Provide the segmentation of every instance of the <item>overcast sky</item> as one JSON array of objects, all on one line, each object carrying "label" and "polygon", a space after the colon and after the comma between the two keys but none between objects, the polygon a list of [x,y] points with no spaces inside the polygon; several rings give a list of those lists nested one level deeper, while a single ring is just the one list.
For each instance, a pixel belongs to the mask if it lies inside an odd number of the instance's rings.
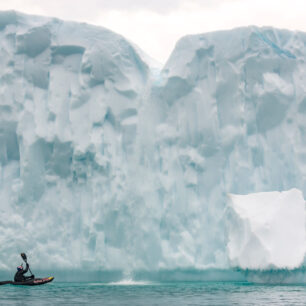
[{"label": "overcast sky", "polygon": [[166,61],[178,39],[187,34],[194,34],[223,29],[228,29],[239,26],[254,25],[266,25],[283,28],[306,31],[306,0],[0,0],[0,10],[14,9],[26,13],[57,17],[62,19],[80,21],[103,26],[121,34],[135,43],[151,56],[162,63]]}]

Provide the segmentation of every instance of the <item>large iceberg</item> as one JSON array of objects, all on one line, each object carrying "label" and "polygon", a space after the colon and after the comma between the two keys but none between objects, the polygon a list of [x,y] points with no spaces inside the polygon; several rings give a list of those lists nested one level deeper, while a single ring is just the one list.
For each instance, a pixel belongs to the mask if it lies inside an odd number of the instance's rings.
[{"label": "large iceberg", "polygon": [[280,191],[296,187],[306,194],[306,33],[254,27],[184,37],[178,42],[164,69],[158,70],[141,50],[119,35],[104,28],[47,18],[25,15],[10,11],[0,12],[0,270],[10,270],[15,267],[20,251],[30,252],[33,266],[38,269],[132,271],[151,271],[185,269],[228,269],[231,265],[231,256],[228,251],[227,212],[227,193],[243,194],[275,190]]}]

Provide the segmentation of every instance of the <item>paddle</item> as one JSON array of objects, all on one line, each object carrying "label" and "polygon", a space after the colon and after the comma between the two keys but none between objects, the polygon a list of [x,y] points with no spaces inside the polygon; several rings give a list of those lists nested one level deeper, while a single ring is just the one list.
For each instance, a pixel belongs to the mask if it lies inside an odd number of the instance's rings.
[{"label": "paddle", "polygon": [[[22,253],[20,254],[22,258],[25,262],[26,264],[27,262],[27,257],[25,253]],[[32,276],[33,274],[31,270],[29,266],[29,270],[31,274]]]}]

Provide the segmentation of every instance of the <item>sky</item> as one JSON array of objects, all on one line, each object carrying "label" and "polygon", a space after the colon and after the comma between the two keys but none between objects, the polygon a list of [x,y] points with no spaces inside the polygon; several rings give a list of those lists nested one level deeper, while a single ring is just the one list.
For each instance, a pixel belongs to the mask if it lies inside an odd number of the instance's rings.
[{"label": "sky", "polygon": [[196,34],[250,25],[267,26],[297,30],[306,31],[306,0],[8,0],[0,0],[0,10],[8,10],[12,9],[22,12],[32,14],[57,17],[61,19],[84,22],[105,27],[118,33],[135,43],[150,56],[161,63],[165,63],[179,39],[187,34]]}]

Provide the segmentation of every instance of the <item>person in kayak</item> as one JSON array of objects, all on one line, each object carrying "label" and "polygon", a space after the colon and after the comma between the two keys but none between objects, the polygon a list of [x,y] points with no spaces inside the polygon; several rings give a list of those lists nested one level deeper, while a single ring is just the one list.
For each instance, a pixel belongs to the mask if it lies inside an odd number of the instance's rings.
[{"label": "person in kayak", "polygon": [[17,271],[14,277],[14,281],[17,282],[23,282],[34,279],[34,275],[28,276],[23,276],[28,272],[29,268],[29,264],[27,262],[26,265],[26,269],[23,269],[23,266],[21,265],[17,267]]}]

